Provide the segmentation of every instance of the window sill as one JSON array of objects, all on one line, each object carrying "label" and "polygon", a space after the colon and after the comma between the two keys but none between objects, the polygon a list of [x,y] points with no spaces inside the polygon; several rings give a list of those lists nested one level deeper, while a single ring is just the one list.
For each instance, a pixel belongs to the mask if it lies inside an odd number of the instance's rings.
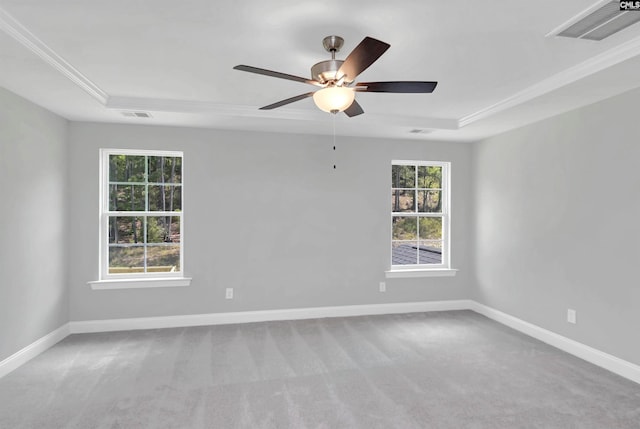
[{"label": "window sill", "polygon": [[430,277],[451,277],[455,276],[458,270],[456,269],[406,269],[402,270],[393,270],[385,271],[385,278],[407,278]]},{"label": "window sill", "polygon": [[87,282],[93,290],[127,289],[142,288],[175,287],[182,287],[189,286],[192,279],[189,277],[174,277],[172,278],[152,278],[118,279],[111,279]]}]

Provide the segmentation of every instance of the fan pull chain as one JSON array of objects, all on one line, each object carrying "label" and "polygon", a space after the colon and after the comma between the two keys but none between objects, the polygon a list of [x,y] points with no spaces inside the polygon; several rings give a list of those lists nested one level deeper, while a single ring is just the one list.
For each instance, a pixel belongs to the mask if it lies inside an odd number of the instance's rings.
[{"label": "fan pull chain", "polygon": [[336,141],[336,114],[332,114],[333,118],[333,143],[334,159],[334,163],[333,168],[335,171],[336,167],[335,161]]}]

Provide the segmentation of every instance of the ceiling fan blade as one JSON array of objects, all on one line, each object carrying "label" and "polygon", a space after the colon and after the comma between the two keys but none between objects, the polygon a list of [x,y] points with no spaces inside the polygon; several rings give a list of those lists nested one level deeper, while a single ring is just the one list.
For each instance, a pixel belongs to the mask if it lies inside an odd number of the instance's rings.
[{"label": "ceiling fan blade", "polygon": [[273,77],[305,83],[317,86],[323,86],[320,82],[313,80],[308,79],[301,77],[288,74],[265,69],[244,65],[238,65],[232,68],[237,70],[254,73]]},{"label": "ceiling fan blade", "polygon": [[357,101],[355,99],[353,102],[344,112],[348,117],[353,117],[364,113],[364,111]]},{"label": "ceiling fan blade", "polygon": [[260,108],[260,110],[269,110],[284,106],[285,105],[298,101],[302,100],[309,97],[313,96],[314,92],[308,92],[310,93],[303,94],[283,100]]},{"label": "ceiling fan blade", "polygon": [[347,57],[344,61],[337,74],[337,76],[341,77],[346,75],[346,82],[353,82],[355,78],[372,64],[391,46],[384,42],[366,36],[360,43]]},{"label": "ceiling fan blade", "polygon": [[354,88],[356,91],[371,92],[404,93],[429,93],[433,92],[437,85],[437,82],[421,81],[390,81],[388,82],[358,82]]}]

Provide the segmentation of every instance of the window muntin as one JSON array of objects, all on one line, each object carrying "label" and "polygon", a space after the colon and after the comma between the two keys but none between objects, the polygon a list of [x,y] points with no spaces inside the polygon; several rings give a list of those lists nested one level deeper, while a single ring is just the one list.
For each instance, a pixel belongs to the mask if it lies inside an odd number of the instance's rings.
[{"label": "window muntin", "polygon": [[414,268],[449,268],[449,218],[448,201],[449,163],[439,162],[405,161],[392,161],[391,214],[391,254],[392,258],[391,265],[393,269]]},{"label": "window muntin", "polygon": [[183,275],[183,246],[182,153],[170,151],[142,151],[103,149],[101,153],[102,166],[101,207],[101,266],[101,279],[148,277],[176,277]]}]

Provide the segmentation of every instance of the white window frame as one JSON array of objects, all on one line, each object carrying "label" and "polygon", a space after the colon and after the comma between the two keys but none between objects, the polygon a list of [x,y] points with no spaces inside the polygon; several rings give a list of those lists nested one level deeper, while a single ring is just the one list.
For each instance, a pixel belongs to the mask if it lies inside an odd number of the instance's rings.
[{"label": "white window frame", "polygon": [[[100,205],[99,252],[99,280],[90,283],[94,289],[107,289],[149,287],[188,286],[191,279],[184,277],[184,244],[185,240],[184,221],[184,204],[185,200],[184,185],[184,155],[182,151],[151,150],[107,149],[102,148],[100,152],[100,188],[99,195]],[[109,274],[109,217],[118,215],[125,216],[165,216],[180,217],[180,270],[173,272],[164,272],[113,274]],[[182,157],[181,188],[181,208],[180,212],[151,211],[147,210],[141,211],[109,211],[109,163],[110,155]]]},{"label": "white window frame", "polygon": [[[392,160],[391,166],[398,165],[405,165],[416,166],[416,185],[417,183],[418,166],[436,166],[442,168],[442,181],[441,185],[442,213],[402,212],[390,212],[390,233],[389,237],[390,261],[390,268],[386,273],[386,277],[412,277],[435,276],[453,276],[457,270],[451,269],[450,252],[450,247],[451,225],[450,219],[451,215],[451,163],[440,161],[402,160]],[[415,264],[393,265],[393,218],[398,216],[407,217],[431,217],[442,218],[442,259],[440,264]],[[393,189],[393,184],[391,183],[388,189]]]}]

